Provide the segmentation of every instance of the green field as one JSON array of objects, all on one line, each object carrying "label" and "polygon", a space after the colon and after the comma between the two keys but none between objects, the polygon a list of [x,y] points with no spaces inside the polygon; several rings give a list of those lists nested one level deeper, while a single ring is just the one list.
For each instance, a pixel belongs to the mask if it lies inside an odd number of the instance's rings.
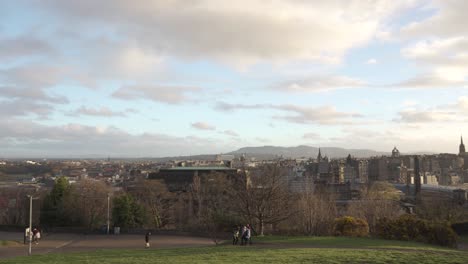
[{"label": "green field", "polygon": [[318,237],[297,237],[293,238],[279,237],[267,237],[256,240],[256,245],[243,247],[229,245],[193,248],[168,249],[130,250],[103,250],[94,252],[61,254],[38,255],[30,257],[20,257],[12,259],[0,260],[0,263],[25,263],[29,264],[42,263],[97,263],[101,264],[112,263],[249,263],[443,263],[468,263],[468,252],[443,248],[422,244],[370,239]]}]

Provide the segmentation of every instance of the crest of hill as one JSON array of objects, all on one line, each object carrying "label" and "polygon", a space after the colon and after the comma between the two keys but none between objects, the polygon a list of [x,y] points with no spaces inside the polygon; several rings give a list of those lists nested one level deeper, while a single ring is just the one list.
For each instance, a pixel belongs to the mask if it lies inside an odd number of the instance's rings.
[{"label": "crest of hill", "polygon": [[[316,158],[318,154],[319,148],[309,146],[302,145],[294,147],[263,146],[255,147],[244,147],[232,152],[228,153],[229,154],[237,155],[246,154],[254,157],[261,158],[280,156],[287,158],[314,157],[312,158]],[[366,149],[348,149],[333,147],[322,147],[320,148],[322,156],[327,156],[330,158],[342,158],[347,157],[349,153],[354,157],[365,158],[375,156],[385,155],[389,155],[391,152],[382,152]]]}]

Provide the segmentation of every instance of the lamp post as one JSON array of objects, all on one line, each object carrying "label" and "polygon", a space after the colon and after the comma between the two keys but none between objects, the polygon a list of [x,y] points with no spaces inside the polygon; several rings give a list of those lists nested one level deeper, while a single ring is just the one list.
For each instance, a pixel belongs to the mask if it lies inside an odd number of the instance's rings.
[{"label": "lamp post", "polygon": [[32,199],[33,199],[32,195],[28,195],[29,199],[29,230],[27,234],[29,242],[29,246],[28,255],[31,255],[32,245],[32,239],[31,235],[32,229]]},{"label": "lamp post", "polygon": [[107,195],[107,235],[109,235],[110,221],[110,197],[108,193]]}]

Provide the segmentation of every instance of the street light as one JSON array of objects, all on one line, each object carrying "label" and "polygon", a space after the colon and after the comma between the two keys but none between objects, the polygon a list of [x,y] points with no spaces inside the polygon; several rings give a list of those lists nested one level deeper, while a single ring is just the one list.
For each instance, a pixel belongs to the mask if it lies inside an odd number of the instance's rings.
[{"label": "street light", "polygon": [[33,196],[31,195],[27,195],[28,198],[29,196],[29,228],[29,232],[27,233],[29,241],[29,246],[28,255],[31,255],[32,245],[32,236],[31,238],[32,230],[32,200],[35,199],[39,199],[37,198],[33,198]]},{"label": "street light", "polygon": [[109,235],[110,221],[110,196],[111,195],[107,194],[107,235]]}]

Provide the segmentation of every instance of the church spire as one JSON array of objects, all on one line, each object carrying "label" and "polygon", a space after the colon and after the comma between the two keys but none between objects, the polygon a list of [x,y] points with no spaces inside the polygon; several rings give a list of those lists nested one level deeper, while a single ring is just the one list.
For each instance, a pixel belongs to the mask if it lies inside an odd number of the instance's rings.
[{"label": "church spire", "polygon": [[461,142],[459,148],[459,155],[465,155],[465,145],[463,143],[463,139],[461,135]]},{"label": "church spire", "polygon": [[317,159],[319,162],[322,160],[321,149],[319,148]]}]

